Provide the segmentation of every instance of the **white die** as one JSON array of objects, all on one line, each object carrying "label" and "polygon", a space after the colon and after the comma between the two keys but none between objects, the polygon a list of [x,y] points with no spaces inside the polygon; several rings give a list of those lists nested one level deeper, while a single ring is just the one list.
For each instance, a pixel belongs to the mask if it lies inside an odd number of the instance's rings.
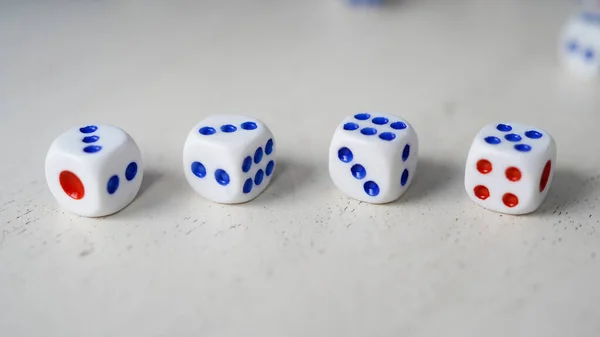
[{"label": "white die", "polygon": [[582,11],[569,19],[562,29],[559,39],[559,58],[565,69],[581,77],[590,78],[596,77],[600,75],[600,11]]},{"label": "white die", "polygon": [[183,154],[183,166],[186,179],[195,191],[205,198],[220,203],[229,204],[242,203],[254,199],[268,186],[275,170],[275,144],[273,135],[266,125],[258,119],[239,115],[216,115],[207,118],[198,123],[190,132],[185,142]]},{"label": "white die", "polygon": [[465,189],[472,200],[483,207],[495,211],[508,214],[526,214],[534,211],[541,205],[547,194],[553,179],[556,157],[556,143],[549,133],[536,127],[515,123],[489,124],[481,129],[475,138],[470,149],[466,164],[465,175]]},{"label": "white die", "polygon": [[334,184],[343,192],[352,198],[366,202],[379,204],[393,201],[399,198],[409,187],[415,174],[418,160],[418,137],[413,127],[403,117],[382,113],[360,113],[346,118],[337,127],[332,139],[329,152],[329,172]]},{"label": "white die", "polygon": [[47,154],[45,165],[45,173],[49,189],[61,206],[72,212],[83,216],[94,217],[105,216],[118,212],[129,204],[136,196],[140,188],[143,177],[143,165],[139,148],[131,137],[123,130],[115,126],[97,124],[75,127],[65,132],[54,140]]}]

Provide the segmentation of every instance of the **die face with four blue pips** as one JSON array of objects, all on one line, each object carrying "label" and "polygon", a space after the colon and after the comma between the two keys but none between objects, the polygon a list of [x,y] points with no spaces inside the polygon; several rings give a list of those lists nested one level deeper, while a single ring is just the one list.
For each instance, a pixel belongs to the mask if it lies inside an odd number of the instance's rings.
[{"label": "die face with four blue pips", "polygon": [[275,171],[276,162],[275,158],[276,150],[275,141],[272,133],[262,121],[252,117],[237,115],[213,115],[201,121],[192,128],[185,142],[183,154],[183,166],[185,177],[193,189],[203,197],[212,201],[225,204],[235,204],[250,201],[262,193],[269,184]]},{"label": "die face with four blue pips", "polygon": [[415,175],[418,161],[418,137],[412,125],[403,117],[384,113],[363,112],[347,117],[337,126],[332,139],[329,152],[329,172],[332,180],[336,187],[344,193],[355,199],[371,203],[387,203],[398,199],[409,187]]}]

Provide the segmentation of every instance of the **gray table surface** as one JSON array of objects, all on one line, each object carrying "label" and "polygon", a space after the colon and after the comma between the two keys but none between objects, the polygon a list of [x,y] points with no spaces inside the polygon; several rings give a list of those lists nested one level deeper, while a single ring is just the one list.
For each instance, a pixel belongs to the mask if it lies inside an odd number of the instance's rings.
[{"label": "gray table surface", "polygon": [[[401,1],[382,9],[357,9],[335,0],[276,1],[6,1],[0,2],[0,307],[0,335],[10,337],[33,336],[300,336],[596,336],[600,335],[599,236],[600,157],[597,132],[600,121],[600,84],[578,80],[560,70],[556,63],[557,34],[573,6],[565,0]],[[66,128],[91,122],[115,124],[129,131],[142,149],[147,172],[138,198],[120,213],[101,219],[82,218],[62,211],[50,194],[44,179],[44,158],[51,141]],[[550,194],[538,212],[525,216],[508,216],[486,211],[470,201],[463,188],[464,164],[471,141],[481,126],[501,120],[518,121],[547,129],[558,143],[558,166]],[[266,192],[250,203],[234,206],[215,205],[194,193],[182,175],[182,147],[187,133],[202,117],[218,113],[242,113],[260,118],[270,126],[278,143],[278,174]],[[333,186],[327,172],[327,153],[333,130],[344,116],[365,110],[402,114],[415,126],[420,138],[420,163],[415,182],[401,199],[389,205],[372,205],[348,199]]]}]

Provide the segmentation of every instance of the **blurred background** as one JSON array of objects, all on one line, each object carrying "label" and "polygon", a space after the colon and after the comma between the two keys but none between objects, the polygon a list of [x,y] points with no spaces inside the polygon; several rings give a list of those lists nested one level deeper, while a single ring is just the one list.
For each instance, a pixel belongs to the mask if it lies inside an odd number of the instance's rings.
[{"label": "blurred background", "polygon": [[[59,129],[96,117],[133,131],[139,121],[173,127],[183,133],[206,113],[247,112],[266,119],[273,114],[284,116],[308,127],[317,121],[304,116],[320,116],[322,123],[335,124],[342,115],[365,109],[393,111],[419,123],[420,116],[436,117],[461,112],[473,117],[482,116],[481,122],[501,115],[508,119],[523,116],[521,109],[527,109],[532,123],[554,112],[545,97],[551,95],[573,99],[569,91],[579,95],[595,91],[593,85],[565,79],[557,61],[558,35],[562,26],[580,3],[569,0],[469,0],[447,1],[431,0],[361,1],[357,0],[257,1],[136,1],[85,0],[19,1],[3,0],[0,4],[0,71],[0,113],[3,124],[18,127],[33,124],[40,132],[38,140],[48,142]],[[20,117],[51,115],[41,126]],[[155,137],[139,131],[137,137]],[[176,139],[172,145],[179,147],[182,139]],[[6,133],[0,140],[8,141]]]}]

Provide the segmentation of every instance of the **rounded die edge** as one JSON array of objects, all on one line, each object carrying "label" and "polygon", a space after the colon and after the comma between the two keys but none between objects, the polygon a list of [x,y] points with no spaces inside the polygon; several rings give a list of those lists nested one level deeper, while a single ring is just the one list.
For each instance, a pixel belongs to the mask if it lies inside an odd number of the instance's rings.
[{"label": "rounded die edge", "polygon": [[504,206],[501,200],[502,196],[498,196],[498,201],[496,205],[491,203],[490,199],[495,200],[490,197],[486,200],[482,200],[478,199],[473,193],[473,186],[469,190],[467,187],[466,191],[472,203],[480,207],[485,210],[500,214],[510,215],[515,216],[519,216],[531,214],[536,212],[544,202],[544,198],[537,203],[533,204],[527,207],[517,207],[511,208]]},{"label": "rounded die edge", "polygon": [[334,185],[338,191],[340,193],[352,199],[375,205],[387,205],[397,201],[401,198],[404,193],[404,190],[394,194],[390,195],[385,195],[380,194],[374,197],[369,196],[364,190],[364,181],[357,181],[358,185],[360,185],[362,191],[355,195],[348,193],[338,186],[335,180],[333,180]]},{"label": "rounded die edge", "polygon": [[[194,129],[191,131],[198,131],[201,127],[206,126],[214,128],[217,133],[221,132],[220,128],[224,125],[233,125],[238,129],[233,133],[241,131],[250,131],[259,129],[262,127],[267,127],[264,121],[256,117],[251,116],[242,114],[213,114],[205,117],[200,120],[194,124]],[[250,128],[248,129],[242,128],[242,124],[246,122],[252,122],[257,125],[257,129]]]},{"label": "rounded die edge", "polygon": [[[376,111],[370,111],[362,111],[350,114],[342,118],[340,123],[338,123],[338,127],[346,123],[351,122],[359,123],[364,123],[368,125],[375,125],[378,127],[388,127],[389,129],[391,123],[399,121],[405,123],[408,127],[412,127],[412,124],[402,115],[395,114],[386,112]],[[387,120],[385,123],[378,123],[377,119],[374,124],[372,120],[378,118],[383,118]],[[361,118],[357,118],[355,117],[362,114]],[[369,117],[365,119],[366,115]]]},{"label": "rounded die edge", "polygon": [[[260,185],[253,184],[252,189],[247,193],[243,193],[243,186],[247,179],[241,179],[240,182],[235,182],[233,186],[228,186],[223,188],[229,188],[236,193],[224,194],[211,194],[196,186],[188,181],[190,186],[199,196],[207,201],[218,204],[227,205],[238,205],[247,203],[252,201],[261,195],[271,184],[271,178],[265,175]],[[251,179],[254,180],[254,175],[252,175]],[[186,173],[186,179],[188,176]]]}]

